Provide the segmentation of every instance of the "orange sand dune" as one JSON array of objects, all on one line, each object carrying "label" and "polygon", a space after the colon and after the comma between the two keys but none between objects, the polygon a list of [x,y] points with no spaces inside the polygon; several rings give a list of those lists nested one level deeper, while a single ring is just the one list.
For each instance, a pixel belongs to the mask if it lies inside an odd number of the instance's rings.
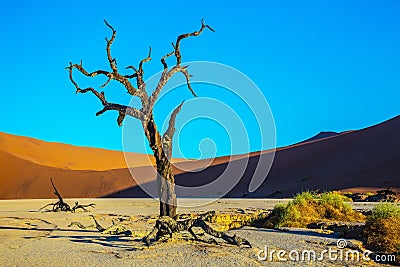
[{"label": "orange sand dune", "polygon": [[136,184],[130,176],[128,169],[125,168],[106,171],[84,170],[69,170],[40,165],[17,157],[6,152],[0,150],[0,167],[1,171],[0,188],[0,199],[29,198],[55,198],[49,179],[52,177],[57,187],[64,197],[98,197],[102,195],[109,194],[117,190],[121,190],[129,186],[135,186]]},{"label": "orange sand dune", "polygon": [[[293,145],[276,150],[275,158],[270,172],[261,186],[254,192],[248,192],[249,184],[256,165],[259,161],[260,155],[251,156],[247,167],[238,184],[228,193],[228,197],[292,197],[295,193],[307,190],[347,190],[357,188],[363,189],[368,188],[372,191],[391,187],[395,192],[400,192],[400,115],[383,123],[357,131],[351,131],[321,139]],[[205,184],[214,180],[226,169],[227,163],[222,163],[208,168],[202,171],[177,175],[177,183],[188,186],[192,185]],[[261,153],[269,153],[267,150]]]},{"label": "orange sand dune", "polygon": [[[122,168],[127,168],[123,152],[95,148],[81,147],[58,143],[47,142],[32,138],[12,135],[0,132],[0,151],[6,152],[13,155],[18,158],[27,160],[40,165],[65,169],[76,170],[104,170]],[[154,158],[145,154],[133,153],[129,153],[130,166],[146,166],[154,163]]]},{"label": "orange sand dune", "polygon": [[[243,167],[234,172],[232,179],[240,178],[239,183],[228,193],[227,197],[292,197],[295,193],[307,190],[345,190],[356,189],[372,191],[389,187],[400,193],[400,116],[363,130],[351,131],[310,140],[290,146],[277,149],[271,171],[256,192],[248,192],[249,184],[256,166],[264,156],[271,157],[271,151],[250,152],[247,167],[241,177],[234,177],[236,173],[242,173]],[[137,183],[155,187],[155,171],[153,167],[154,162],[146,155],[132,153],[130,161],[135,181],[126,167],[122,152],[52,143],[29,138],[0,133],[0,199],[21,198],[54,198],[49,180],[51,175],[62,194],[66,197],[100,197],[104,196],[121,197],[147,197]],[[225,170],[228,162],[238,167],[247,159],[247,155],[236,155],[207,160],[179,162],[174,169],[177,184],[186,186],[201,185],[215,180]],[[203,196],[210,196],[207,191]]]},{"label": "orange sand dune", "polygon": [[[373,191],[390,188],[400,194],[400,115],[392,119],[377,125],[356,131],[349,131],[323,138],[311,140],[286,147],[276,149],[275,158],[270,172],[260,187],[254,192],[249,192],[248,188],[257,164],[264,164],[260,159],[271,156],[271,151],[253,152],[247,160],[241,155],[236,159],[230,161],[235,169],[235,164],[240,167],[230,172],[232,179],[240,178],[239,183],[225,196],[230,197],[257,197],[261,198],[270,197],[291,197],[295,194],[307,190],[340,190],[345,191],[350,190]],[[176,183],[183,186],[201,186],[216,180],[227,169],[229,157],[222,157],[214,160],[210,167],[203,169],[204,161],[179,163],[188,169],[202,171],[190,172],[184,172],[176,174]],[[110,197],[128,196],[138,194],[139,190],[136,186],[110,195]],[[247,167],[241,177],[235,177],[235,173],[242,173],[242,163],[248,160]],[[207,197],[210,192],[205,192],[202,196]],[[153,186],[157,185],[153,181]]]}]

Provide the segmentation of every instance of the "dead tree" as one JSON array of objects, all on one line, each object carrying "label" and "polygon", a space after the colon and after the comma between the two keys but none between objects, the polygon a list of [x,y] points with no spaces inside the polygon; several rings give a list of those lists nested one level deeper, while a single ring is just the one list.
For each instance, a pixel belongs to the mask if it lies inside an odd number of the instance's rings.
[{"label": "dead tree", "polygon": [[[110,39],[106,38],[106,53],[111,71],[101,70],[89,72],[82,66],[82,61],[78,64],[70,63],[68,68],[70,80],[75,87],[77,93],[91,93],[98,98],[103,106],[101,110],[96,113],[96,117],[108,111],[113,110],[118,112],[117,122],[120,127],[127,115],[141,120],[145,135],[153,152],[156,161],[158,186],[159,186],[160,216],[167,216],[174,217],[176,214],[176,208],[177,204],[176,200],[174,176],[170,160],[172,153],[172,140],[175,130],[175,123],[176,117],[182,108],[183,102],[176,107],[171,114],[168,128],[162,136],[154,122],[153,109],[156,101],[163,88],[170,79],[177,73],[181,73],[185,76],[188,89],[196,97],[190,83],[190,75],[186,66],[181,65],[181,55],[180,46],[183,39],[193,36],[198,36],[207,28],[214,32],[212,28],[204,23],[202,19],[200,29],[191,33],[182,34],[178,36],[175,44],[172,44],[173,50],[161,58],[163,69],[161,76],[157,85],[149,96],[146,90],[146,84],[144,81],[144,75],[143,64],[151,60],[151,48],[149,48],[148,56],[139,62],[138,69],[132,65],[125,67],[134,72],[131,74],[121,74],[117,64],[116,58],[111,55],[111,47],[116,37],[116,30],[106,21],[104,21],[107,27],[111,29],[112,35]],[[133,97],[138,97],[141,102],[141,109],[106,101],[104,92],[100,92],[93,87],[81,88],[73,77],[73,69],[77,70],[83,75],[89,77],[103,76],[107,78],[106,82],[99,87],[104,88],[111,80],[115,80],[124,86],[128,93]],[[176,61],[175,65],[170,68],[165,60],[174,54]]]},{"label": "dead tree", "polygon": [[79,209],[81,209],[85,211],[87,211],[86,207],[93,207],[94,209],[95,204],[93,203],[86,205],[82,205],[77,202],[75,202],[75,204],[72,208],[65,202],[64,201],[61,195],[58,191],[53,182],[52,178],[50,178],[51,183],[54,190],[54,194],[58,197],[59,201],[57,202],[48,204],[39,209],[39,211],[44,209],[49,206],[52,206],[52,209],[46,211],[51,211],[55,212],[62,211],[69,211],[74,212]]},{"label": "dead tree", "polygon": [[58,197],[59,201],[55,203],[52,203],[48,204],[38,210],[41,210],[49,206],[53,206],[52,209],[53,212],[62,211],[71,211],[71,210],[70,206],[66,203],[64,201],[61,195],[58,191],[53,182],[52,178],[50,178],[51,183],[54,190],[54,192],[53,193]]}]

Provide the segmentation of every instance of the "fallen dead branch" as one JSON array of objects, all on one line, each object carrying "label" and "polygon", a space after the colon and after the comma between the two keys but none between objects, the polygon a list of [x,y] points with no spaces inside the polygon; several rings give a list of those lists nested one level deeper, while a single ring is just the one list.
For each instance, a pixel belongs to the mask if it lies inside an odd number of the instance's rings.
[{"label": "fallen dead branch", "polygon": [[86,207],[93,207],[94,209],[95,204],[93,203],[86,205],[81,205],[77,202],[75,202],[75,204],[71,209],[70,205],[65,202],[64,201],[61,195],[58,191],[52,179],[51,177],[50,180],[54,191],[53,193],[57,196],[59,200],[57,202],[48,204],[39,209],[39,211],[40,211],[50,206],[53,208],[45,210],[46,211],[51,211],[55,212],[64,211],[69,211],[74,212],[79,209],[82,209],[83,211],[87,211]]},{"label": "fallen dead branch", "polygon": [[82,229],[95,228],[100,232],[103,234],[120,235],[131,236],[132,234],[133,233],[124,226],[120,224],[116,224],[113,219],[111,227],[105,228],[101,226],[93,215],[90,215],[94,221],[94,226],[93,224],[86,226],[85,226],[79,222],[72,222],[67,226],[69,227],[76,226]]},{"label": "fallen dead branch", "polygon": [[75,202],[75,206],[70,210],[73,212],[75,212],[77,209],[81,209],[85,211],[89,211],[85,208],[90,207],[94,208],[95,204],[93,203],[86,205],[82,205],[77,202]]}]

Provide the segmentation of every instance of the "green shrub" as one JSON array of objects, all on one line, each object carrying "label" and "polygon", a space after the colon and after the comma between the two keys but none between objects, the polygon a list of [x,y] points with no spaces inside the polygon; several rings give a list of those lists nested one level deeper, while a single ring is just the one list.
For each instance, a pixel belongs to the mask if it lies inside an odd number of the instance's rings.
[{"label": "green shrub", "polygon": [[400,218],[400,206],[396,204],[387,202],[383,202],[375,206],[372,210],[371,215],[369,215],[367,219],[370,220],[374,220],[382,218],[383,219],[387,218],[394,217]]},{"label": "green shrub", "polygon": [[351,202],[351,199],[345,196],[335,192],[326,192],[320,195],[320,201],[322,205],[330,205],[334,207],[339,209],[343,208],[347,209],[352,207],[351,206],[344,202]]},{"label": "green shrub", "polygon": [[293,202],[293,204],[298,205],[304,205],[313,201],[317,196],[316,194],[312,192],[307,191],[300,194],[295,195]]},{"label": "green shrub", "polygon": [[286,205],[280,204],[275,206],[267,226],[273,228],[285,226],[288,227],[306,227],[309,223],[324,221],[363,221],[365,217],[360,213],[353,210],[349,204],[345,202],[349,199],[335,192],[328,192],[318,195],[311,192],[304,192],[300,194],[297,194],[292,201],[289,201]]},{"label": "green shrub", "polygon": [[400,262],[400,206],[392,203],[386,202],[379,204],[373,208],[371,215],[368,216],[366,220],[366,227],[364,231],[365,242],[367,247],[376,251],[384,253],[393,254],[393,253],[397,255],[396,259],[399,264]]}]

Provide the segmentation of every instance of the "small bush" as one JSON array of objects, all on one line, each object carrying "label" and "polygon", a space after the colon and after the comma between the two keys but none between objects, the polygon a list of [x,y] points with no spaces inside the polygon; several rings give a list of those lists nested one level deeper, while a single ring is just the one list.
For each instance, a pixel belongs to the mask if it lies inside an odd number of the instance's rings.
[{"label": "small bush", "polygon": [[309,192],[304,192],[295,196],[293,201],[291,201],[285,205],[280,204],[275,206],[269,221],[266,226],[272,228],[280,227],[284,226],[289,227],[306,227],[309,223],[324,221],[362,221],[366,218],[360,213],[353,210],[349,204],[344,201],[349,201],[348,198],[335,192],[327,192],[319,195]]},{"label": "small bush", "polygon": [[365,241],[367,247],[379,252],[391,254],[397,254],[396,262],[400,263],[400,206],[395,204],[384,202],[386,203],[379,204],[373,209],[371,215],[368,216],[366,220],[366,227],[364,231]]},{"label": "small bush", "polygon": [[313,201],[317,196],[316,194],[312,192],[307,191],[300,194],[295,195],[293,202],[294,204],[303,205]]},{"label": "small bush", "polygon": [[330,205],[334,207],[339,209],[343,207],[349,207],[351,206],[346,203],[343,202],[349,202],[353,201],[349,198],[339,193],[335,192],[327,192],[320,195],[320,200],[321,204],[325,205]]},{"label": "small bush", "polygon": [[384,219],[393,217],[400,218],[400,206],[392,203],[386,202],[378,204],[374,207],[371,213],[371,215],[369,215],[367,219],[370,221],[373,221],[379,219]]}]

